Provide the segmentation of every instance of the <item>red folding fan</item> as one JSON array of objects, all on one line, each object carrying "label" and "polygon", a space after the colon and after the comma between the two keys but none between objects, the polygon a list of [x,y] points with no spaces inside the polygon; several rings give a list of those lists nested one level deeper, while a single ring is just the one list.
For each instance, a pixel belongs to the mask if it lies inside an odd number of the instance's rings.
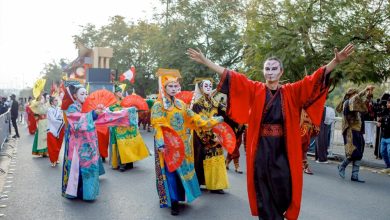
[{"label": "red folding fan", "polygon": [[162,129],[164,141],[165,146],[163,156],[169,172],[172,172],[179,168],[183,161],[185,157],[185,148],[184,143],[180,136],[178,135],[176,131],[171,128],[167,127],[162,127]]},{"label": "red folding fan", "polygon": [[117,101],[114,94],[111,92],[107,90],[103,89],[92,92],[88,97],[87,97],[82,107],[82,112],[87,112],[98,109],[103,107],[106,108],[116,103]]},{"label": "red folding fan", "polygon": [[175,98],[179,99],[186,103],[186,104],[190,104],[193,96],[193,91],[183,91],[179,92],[179,93],[175,95]]},{"label": "red folding fan", "polygon": [[148,105],[144,98],[134,93],[132,94],[127,96],[122,100],[121,105],[123,107],[135,107],[139,110],[143,110],[147,111],[148,109]]},{"label": "red folding fan", "polygon": [[228,153],[233,153],[236,143],[236,137],[234,132],[230,126],[227,123],[223,122],[217,125],[212,128],[213,133],[216,135],[217,141],[220,145],[226,149]]}]

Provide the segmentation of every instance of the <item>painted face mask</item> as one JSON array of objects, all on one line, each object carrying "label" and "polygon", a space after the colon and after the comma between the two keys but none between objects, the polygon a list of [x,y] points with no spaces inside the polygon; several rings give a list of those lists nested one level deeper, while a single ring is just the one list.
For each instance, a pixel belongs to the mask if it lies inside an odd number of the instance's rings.
[{"label": "painted face mask", "polygon": [[267,60],[264,64],[264,70],[263,70],[266,81],[274,82],[279,80],[282,74],[282,70],[280,64],[277,60]]},{"label": "painted face mask", "polygon": [[82,88],[78,89],[78,90],[76,94],[77,99],[80,103],[84,103],[87,96],[87,92],[85,88]]},{"label": "painted face mask", "polygon": [[172,83],[168,83],[165,88],[166,93],[170,96],[175,96],[181,89],[180,84],[176,82],[170,82]]},{"label": "painted face mask", "polygon": [[211,81],[207,80],[204,80],[202,84],[202,90],[204,94],[210,95],[212,91],[212,85]]}]

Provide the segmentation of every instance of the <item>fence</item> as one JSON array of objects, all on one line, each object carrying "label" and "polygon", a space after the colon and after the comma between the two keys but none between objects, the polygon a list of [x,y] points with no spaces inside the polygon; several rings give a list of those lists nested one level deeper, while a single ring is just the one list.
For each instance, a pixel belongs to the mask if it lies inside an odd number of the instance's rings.
[{"label": "fence", "polygon": [[3,146],[7,139],[10,133],[11,119],[10,110],[8,110],[8,111],[0,115],[0,151],[2,150]]},{"label": "fence", "polygon": [[[337,146],[341,146],[345,145],[344,144],[342,133],[342,119],[341,117],[337,117],[336,116],[335,121],[332,125],[331,130],[330,145],[328,151],[328,157],[332,157],[334,152],[340,153],[340,148],[336,150]],[[376,122],[374,121],[365,121],[365,132],[364,136],[367,147],[369,145],[375,145],[376,131]],[[344,153],[343,147],[342,146],[341,152]]]}]

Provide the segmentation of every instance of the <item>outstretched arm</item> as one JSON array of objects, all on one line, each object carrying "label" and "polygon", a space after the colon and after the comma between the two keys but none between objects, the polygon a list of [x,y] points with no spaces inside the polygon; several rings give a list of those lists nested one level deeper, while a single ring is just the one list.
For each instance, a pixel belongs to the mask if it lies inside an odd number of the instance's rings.
[{"label": "outstretched arm", "polygon": [[325,74],[327,74],[331,72],[337,65],[347,59],[354,51],[354,45],[350,43],[346,46],[345,47],[342,51],[338,52],[337,48],[334,49],[335,56],[333,60],[327,64]]},{"label": "outstretched arm", "polygon": [[195,61],[196,62],[202,64],[206,66],[212,70],[216,72],[217,72],[221,77],[223,73],[225,69],[226,68],[219,66],[220,65],[214,63],[210,60],[206,58],[200,50],[201,49],[194,50],[196,49],[189,48],[187,51],[187,53],[190,59]]}]

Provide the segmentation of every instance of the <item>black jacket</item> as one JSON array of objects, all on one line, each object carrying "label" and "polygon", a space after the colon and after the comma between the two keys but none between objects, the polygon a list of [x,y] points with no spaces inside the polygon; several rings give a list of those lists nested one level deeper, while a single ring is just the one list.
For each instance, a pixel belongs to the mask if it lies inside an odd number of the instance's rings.
[{"label": "black jacket", "polygon": [[19,103],[15,100],[12,101],[11,110],[11,119],[15,119],[18,118]]}]

